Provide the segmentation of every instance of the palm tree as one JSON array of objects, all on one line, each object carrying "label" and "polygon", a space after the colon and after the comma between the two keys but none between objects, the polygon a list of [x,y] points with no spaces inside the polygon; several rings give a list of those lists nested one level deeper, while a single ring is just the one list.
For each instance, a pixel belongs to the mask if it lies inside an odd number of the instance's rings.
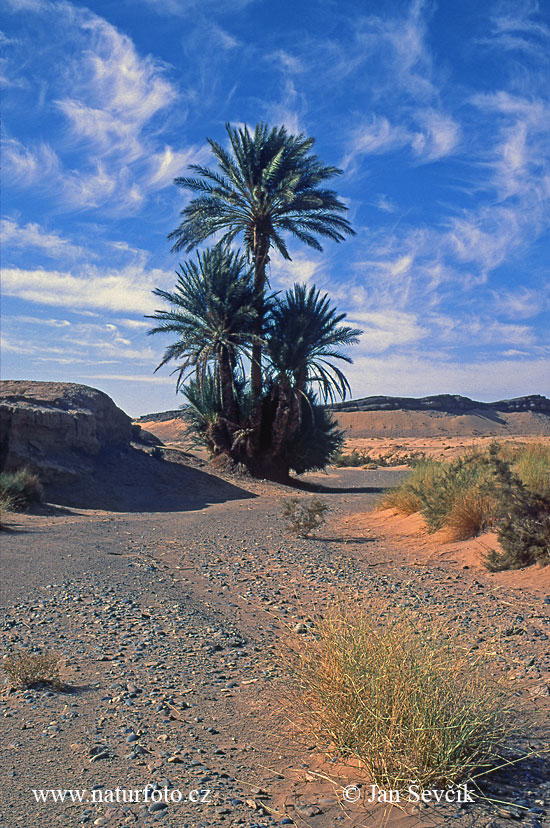
[{"label": "palm tree", "polygon": [[356,343],[361,331],[341,324],[347,314],[338,312],[331,305],[327,294],[322,295],[314,286],[308,290],[306,285],[295,284],[292,290],[287,291],[283,298],[273,303],[266,328],[266,338],[270,367],[269,373],[272,385],[272,397],[274,405],[270,450],[273,459],[286,457],[284,462],[289,463],[288,449],[301,426],[304,409],[311,405],[311,392],[317,387],[324,403],[334,402],[336,395],[344,398],[349,390],[349,383],[340,368],[332,363],[336,360],[351,363],[351,358],[342,352],[342,348]]},{"label": "palm tree", "polygon": [[156,370],[171,360],[182,361],[176,370],[178,391],[187,377],[194,373],[197,386],[201,388],[216,379],[219,386],[219,397],[224,415],[236,428],[240,419],[235,393],[235,376],[245,376],[241,358],[249,353],[256,336],[254,331],[257,313],[254,307],[253,272],[245,256],[218,245],[197,256],[197,262],[191,260],[180,266],[176,286],[173,293],[156,288],[153,293],[171,304],[169,310],[157,310],[150,318],[158,320],[159,324],[150,330],[148,334],[175,333],[178,339],[166,348],[163,358]]},{"label": "palm tree", "polygon": [[288,134],[284,126],[271,128],[260,122],[252,135],[246,126],[238,130],[226,124],[231,150],[227,151],[215,141],[207,139],[218,165],[218,170],[196,165],[190,166],[197,178],[181,177],[174,180],[177,185],[198,194],[181,212],[182,222],[168,237],[174,241],[172,250],[188,252],[215,234],[221,234],[221,241],[228,245],[241,233],[254,267],[255,338],[252,349],[251,384],[253,394],[259,399],[262,388],[261,354],[266,272],[270,249],[274,246],[288,261],[290,257],[283,235],[288,233],[314,249],[323,250],[317,236],[327,237],[337,242],[343,241],[346,234],[355,234],[348,222],[342,215],[347,209],[334,191],[323,188],[324,182],[340,174],[342,170],[322,164],[311,152],[315,139]]},{"label": "palm tree", "polygon": [[344,398],[350,389],[349,383],[341,370],[331,361],[338,360],[351,364],[353,360],[339,349],[357,343],[361,330],[339,324],[347,317],[345,313],[338,314],[335,308],[331,306],[329,297],[313,286],[308,290],[306,284],[295,284],[293,289],[287,291],[282,299],[273,304],[266,333],[271,369],[278,383],[286,384],[299,394],[303,393],[307,385],[317,384],[324,402],[334,402],[337,395]]}]

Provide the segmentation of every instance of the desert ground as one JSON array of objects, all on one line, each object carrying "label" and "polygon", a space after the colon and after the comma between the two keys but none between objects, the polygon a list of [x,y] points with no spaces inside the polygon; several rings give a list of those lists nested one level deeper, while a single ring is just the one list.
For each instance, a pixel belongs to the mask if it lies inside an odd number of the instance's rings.
[{"label": "desert ground", "polygon": [[[289,487],[223,475],[181,445],[181,422],[140,424],[169,444],[164,461],[152,461],[134,480],[127,480],[117,510],[66,505],[46,505],[33,514],[13,514],[2,540],[5,571],[11,574],[2,583],[2,649],[35,645],[60,653],[66,691],[4,689],[1,696],[3,786],[0,819],[2,828],[88,825],[191,828],[202,826],[386,826],[408,828],[437,825],[544,828],[550,824],[550,778],[548,714],[550,710],[550,568],[491,574],[482,568],[480,553],[491,537],[455,545],[425,534],[415,520],[374,510],[382,492],[402,479],[406,469],[334,469],[305,476],[289,494],[309,498],[317,491],[330,507],[329,522],[308,540],[287,534],[281,512]],[[289,640],[306,647],[318,617],[333,600],[343,596],[350,604],[408,608],[458,624],[467,646],[498,640],[498,670],[512,679],[518,714],[530,727],[510,744],[509,764],[489,776],[476,803],[397,807],[345,801],[341,792],[346,785],[364,782],[359,769],[336,764],[294,733],[285,707],[280,649]],[[181,803],[36,802],[32,789],[91,790],[142,789],[146,786],[182,792]],[[444,451],[450,437],[431,437]],[[153,490],[153,506],[146,507],[145,489]],[[162,480],[153,486],[155,462]]]}]

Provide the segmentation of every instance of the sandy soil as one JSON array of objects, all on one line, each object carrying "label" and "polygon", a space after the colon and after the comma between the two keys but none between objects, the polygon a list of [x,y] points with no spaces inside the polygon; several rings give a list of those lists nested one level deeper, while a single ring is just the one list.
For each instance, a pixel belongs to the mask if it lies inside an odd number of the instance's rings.
[{"label": "sandy soil", "polygon": [[550,416],[531,412],[506,413],[481,411],[455,415],[437,411],[429,412],[397,410],[341,413],[336,416],[340,427],[348,430],[350,438],[381,437],[403,437],[407,438],[428,437],[447,437],[518,436],[550,436]]},{"label": "sandy soil", "polygon": [[[486,412],[475,414],[451,415],[440,412],[395,411],[391,412],[370,412],[342,413],[337,417],[340,427],[346,431],[345,452],[355,450],[367,452],[373,459],[389,452],[404,455],[413,452],[419,452],[435,459],[456,457],[469,447],[485,447],[496,439],[500,441],[522,444],[540,440],[550,444],[550,417],[529,412],[506,413],[490,418]],[[190,447],[185,437],[186,425],[180,418],[160,422],[140,422],[142,428],[152,433],[169,446]],[[205,459],[205,452],[192,451]]]},{"label": "sandy soil", "polygon": [[[491,776],[482,799],[469,806],[443,805],[402,810],[343,801],[343,785],[363,781],[359,769],[340,766],[294,738],[281,708],[282,671],[278,650],[281,640],[291,637],[306,647],[310,637],[292,632],[298,623],[309,629],[335,596],[392,608],[408,607],[459,625],[467,644],[499,637],[502,668],[513,679],[519,713],[534,725],[526,743],[511,743],[512,755],[549,748],[548,715],[550,711],[550,602],[546,574],[538,570],[494,576],[483,571],[473,550],[453,549],[420,534],[421,526],[373,510],[383,490],[403,478],[400,469],[342,470],[306,477],[309,491],[317,487],[331,508],[329,524],[307,541],[286,534],[280,504],[290,494],[310,498],[310,492],[244,480],[227,480],[207,468],[163,468],[166,481],[188,473],[188,486],[164,512],[139,509],[114,511],[52,508],[43,514],[15,516],[2,540],[3,568],[11,576],[2,583],[2,652],[35,645],[61,652],[69,692],[11,691],[5,685],[0,698],[3,795],[0,804],[0,825],[18,828],[88,825],[189,828],[212,826],[268,826],[291,824],[304,828],[376,826],[394,828],[504,826],[510,818],[529,828],[545,828],[550,810],[550,765],[536,754]],[[172,804],[159,810],[132,804],[36,804],[31,789],[143,788],[147,783],[171,790],[209,790],[208,802]],[[209,498],[209,476],[218,478]],[[193,479],[203,486],[195,497]]]}]

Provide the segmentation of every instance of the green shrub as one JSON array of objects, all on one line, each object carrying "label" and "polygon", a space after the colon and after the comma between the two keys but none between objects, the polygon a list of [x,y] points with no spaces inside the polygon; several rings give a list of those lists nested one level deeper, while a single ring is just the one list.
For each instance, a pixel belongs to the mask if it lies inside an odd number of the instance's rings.
[{"label": "green shrub", "polygon": [[325,515],[329,508],[327,504],[322,501],[317,497],[306,503],[304,499],[297,498],[295,497],[284,501],[283,516],[287,521],[287,529],[300,537],[307,538],[312,531],[320,527],[325,521]]},{"label": "green shrub", "polygon": [[444,474],[446,465],[430,459],[419,462],[413,466],[413,470],[405,482],[385,493],[380,503],[380,508],[394,508],[403,513],[409,515],[421,510],[424,501],[420,493],[428,491],[436,491],[439,478]]},{"label": "green shrub", "polygon": [[546,496],[530,489],[510,467],[493,452],[491,459],[494,469],[499,492],[500,514],[498,524],[498,538],[502,548],[502,553],[492,549],[485,558],[485,565],[491,571],[498,571],[506,569],[518,569],[538,562],[541,566],[550,565],[550,496]]},{"label": "green shrub", "polygon": [[287,658],[289,680],[286,692],[292,723],[321,749],[359,764],[372,782],[381,789],[405,790],[413,782],[422,788],[448,788],[495,765],[499,748],[510,733],[511,721],[508,691],[494,681],[491,675],[493,654],[478,649],[474,652],[465,647],[458,633],[433,621],[414,616],[403,615],[384,621],[367,613],[353,615],[348,611],[338,608],[328,612],[316,626],[315,640],[296,644]]},{"label": "green shrub", "polygon": [[11,499],[11,508],[16,509],[25,509],[29,504],[42,502],[43,496],[43,491],[42,486],[37,475],[31,472],[29,469],[24,468],[14,472],[4,472],[0,473],[0,495]]},{"label": "green shrub", "polygon": [[447,464],[440,464],[440,473],[434,475],[430,485],[415,485],[415,491],[422,503],[421,510],[430,531],[436,531],[447,525],[450,515],[456,512],[456,504],[467,496],[471,498],[474,493],[479,507],[479,518],[472,534],[476,534],[491,524],[496,519],[498,507],[497,500],[491,493],[494,488],[494,471],[479,452],[471,452]]}]

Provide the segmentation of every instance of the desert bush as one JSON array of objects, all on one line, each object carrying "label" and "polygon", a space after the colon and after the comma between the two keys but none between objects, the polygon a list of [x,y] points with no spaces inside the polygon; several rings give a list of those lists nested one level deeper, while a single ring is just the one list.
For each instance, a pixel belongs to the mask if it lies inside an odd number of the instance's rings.
[{"label": "desert bush", "polygon": [[295,645],[287,662],[289,673],[287,699],[293,726],[323,749],[344,759],[359,761],[372,783],[382,789],[406,790],[413,781],[422,788],[445,788],[466,780],[471,774],[489,769],[494,763],[497,750],[510,730],[508,694],[489,674],[489,655],[464,647],[457,632],[451,633],[434,622],[404,615],[381,623],[380,619],[365,613],[352,615],[341,608],[334,608],[317,624],[315,640]]},{"label": "desert bush", "polygon": [[287,521],[287,529],[300,537],[307,538],[311,532],[320,527],[325,521],[325,515],[329,508],[321,499],[315,498],[306,503],[305,500],[296,497],[284,501],[283,508],[283,516]]},{"label": "desert bush", "polygon": [[502,552],[494,550],[485,557],[485,565],[492,571],[521,567],[536,563],[546,565],[550,563],[550,496],[547,492],[546,479],[550,450],[542,444],[536,443],[526,447],[501,446],[494,442],[486,451],[471,451],[451,462],[428,461],[417,466],[407,480],[398,487],[386,493],[380,505],[384,507],[393,507],[407,515],[420,510],[430,531],[445,528],[448,539],[461,540],[472,537],[489,528],[497,529]]},{"label": "desert bush", "polygon": [[524,485],[536,493],[544,497],[550,497],[550,446],[543,443],[532,443],[519,451],[514,461],[513,468]]},{"label": "desert bush", "polygon": [[502,553],[492,549],[485,558],[485,565],[491,571],[498,571],[506,569],[518,569],[538,562],[541,566],[550,565],[550,497],[539,493],[528,487],[512,469],[492,450],[490,460],[494,468],[500,503],[500,514],[498,524],[498,538],[502,548]]},{"label": "desert bush", "polygon": [[43,491],[42,486],[37,475],[33,473],[28,469],[23,468],[15,472],[4,472],[0,473],[0,495],[11,499],[11,508],[16,509],[23,509],[33,503],[41,502],[43,498]]},{"label": "desert bush", "polygon": [[57,654],[50,652],[39,653],[24,651],[15,651],[4,658],[1,666],[7,673],[12,687],[25,689],[45,685],[57,688],[62,686],[59,674],[60,658]]},{"label": "desert bush", "polygon": [[380,508],[393,508],[407,515],[419,511],[424,504],[420,492],[437,489],[437,480],[444,474],[446,465],[433,460],[425,460],[415,465],[411,474],[401,485],[394,488],[385,493],[380,503]]},{"label": "desert bush", "polygon": [[420,511],[425,518],[428,529],[433,532],[446,526],[449,538],[462,539],[474,536],[488,527],[493,525],[498,512],[498,501],[494,491],[494,474],[485,456],[477,452],[470,452],[452,462],[428,460],[418,464],[408,479],[398,487],[386,493],[380,503],[383,508],[392,507],[406,514]]},{"label": "desert bush", "polygon": [[[472,451],[447,464],[441,464],[441,473],[433,476],[431,485],[416,486],[416,492],[422,504],[421,510],[430,531],[436,531],[447,525],[451,514],[455,514],[455,527],[460,511],[460,504],[462,504],[462,515],[468,513],[472,528],[472,536],[493,523],[496,518],[498,506],[496,497],[491,497],[491,493],[494,489],[494,474],[490,465],[482,454]],[[468,501],[472,507],[475,501],[477,508],[463,509]],[[476,523],[471,522],[476,514],[478,519]]]},{"label": "desert bush", "polygon": [[5,521],[7,513],[14,509],[14,500],[12,496],[4,492],[0,492],[0,530],[6,528]]},{"label": "desert bush", "polygon": [[401,452],[389,451],[383,454],[377,455],[373,455],[364,450],[354,449],[348,454],[342,452],[336,455],[333,462],[336,467],[391,467],[405,465],[413,467],[426,459],[425,453],[416,451],[406,452]]}]

